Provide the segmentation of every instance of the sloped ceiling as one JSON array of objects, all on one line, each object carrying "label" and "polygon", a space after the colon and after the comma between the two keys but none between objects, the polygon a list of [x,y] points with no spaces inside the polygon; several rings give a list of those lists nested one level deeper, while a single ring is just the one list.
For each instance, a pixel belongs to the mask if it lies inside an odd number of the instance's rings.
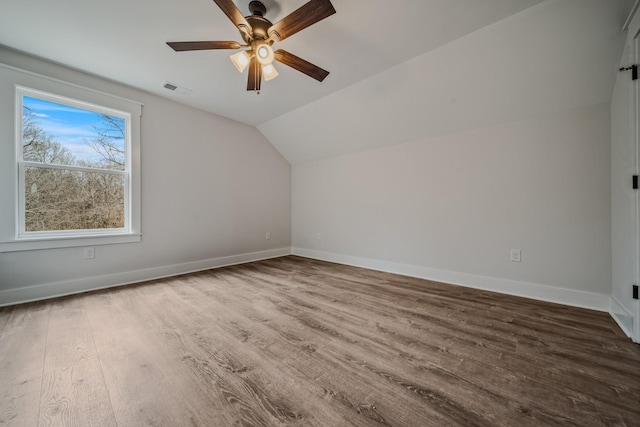
[{"label": "sloped ceiling", "polygon": [[621,29],[633,2],[609,0],[549,0],[445,45],[418,56],[397,66],[258,126],[259,130],[281,151],[292,164],[483,127],[610,101],[625,37]]},{"label": "sloped ceiling", "polygon": [[[623,36],[620,29],[633,0],[332,0],[337,13],[277,45],[332,72],[322,84],[280,64],[280,78],[264,83],[260,96],[246,91],[246,72],[241,76],[229,62],[230,51],[173,52],[164,42],[188,40],[241,40],[237,31],[212,0],[113,0],[108,3],[82,0],[2,0],[0,17],[0,44],[120,82],[223,116],[255,126],[292,164],[512,120],[530,115],[609,101]],[[307,0],[264,0],[268,18],[275,22],[304,4]],[[166,80],[194,91],[185,97],[161,88]],[[248,13],[248,0],[237,0],[239,9]]]}]

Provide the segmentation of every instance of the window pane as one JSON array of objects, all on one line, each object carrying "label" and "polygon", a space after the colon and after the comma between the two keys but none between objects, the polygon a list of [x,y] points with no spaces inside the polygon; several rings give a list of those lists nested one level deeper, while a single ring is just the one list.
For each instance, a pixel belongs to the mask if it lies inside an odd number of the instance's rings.
[{"label": "window pane", "polygon": [[125,170],[125,122],[124,118],[94,112],[23,95],[23,160],[64,165],[71,165],[119,170]]},{"label": "window pane", "polygon": [[25,172],[25,228],[27,232],[40,231],[81,230],[124,228],[125,209],[124,196],[124,180],[122,175],[96,172],[84,172],[34,167],[26,167]]}]

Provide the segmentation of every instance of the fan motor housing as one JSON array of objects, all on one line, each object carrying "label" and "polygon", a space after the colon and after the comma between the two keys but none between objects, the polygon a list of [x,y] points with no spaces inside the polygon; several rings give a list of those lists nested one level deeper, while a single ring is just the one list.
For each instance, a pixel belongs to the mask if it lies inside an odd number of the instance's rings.
[{"label": "fan motor housing", "polygon": [[249,10],[252,14],[245,17],[252,30],[252,34],[250,35],[241,31],[241,35],[245,42],[249,44],[255,39],[262,40],[266,40],[268,37],[268,30],[273,24],[263,16],[266,12],[266,8],[262,2],[254,0],[249,3]]},{"label": "fan motor housing", "polygon": [[[268,39],[268,30],[273,24],[267,19],[261,16],[253,15],[245,17],[245,18],[251,27],[253,39]],[[241,33],[246,43],[250,43],[252,41],[247,39],[246,34]]]}]

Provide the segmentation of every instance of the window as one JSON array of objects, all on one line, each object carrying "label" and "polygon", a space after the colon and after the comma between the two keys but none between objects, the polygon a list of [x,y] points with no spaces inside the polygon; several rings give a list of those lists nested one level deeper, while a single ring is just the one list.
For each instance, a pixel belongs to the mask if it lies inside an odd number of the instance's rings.
[{"label": "window", "polygon": [[18,166],[19,176],[19,236],[24,237],[42,235],[103,233],[107,231],[129,231],[128,207],[129,169],[128,142],[129,114],[86,105],[52,96],[23,89],[18,89],[18,99],[22,101],[22,117]]},{"label": "window", "polygon": [[[123,102],[112,102],[108,95],[91,92],[92,102],[16,85],[15,90],[16,117],[15,130],[14,229],[10,238],[3,237],[0,241],[0,251],[9,251],[133,242],[140,240],[139,183],[139,103],[137,115],[135,108],[117,108]],[[95,103],[96,99],[116,104],[115,108]],[[80,93],[87,91],[74,87],[71,92]],[[6,223],[2,225],[6,235]]]}]

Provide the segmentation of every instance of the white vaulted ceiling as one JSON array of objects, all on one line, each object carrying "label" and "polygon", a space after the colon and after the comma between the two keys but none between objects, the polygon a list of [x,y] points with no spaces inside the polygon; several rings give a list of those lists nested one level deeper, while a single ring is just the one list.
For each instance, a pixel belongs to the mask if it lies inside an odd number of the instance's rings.
[{"label": "white vaulted ceiling", "polygon": [[[263,84],[260,96],[246,90],[246,73],[239,74],[229,60],[230,51],[219,50],[175,53],[165,41],[210,40],[242,40],[233,25],[212,0],[113,0],[109,2],[78,0],[3,0],[0,4],[0,44],[120,82],[223,116],[256,126],[290,162],[295,163],[515,120],[523,117],[609,101],[623,38],[621,28],[633,0],[331,0],[338,13],[308,28],[277,45],[332,72],[322,84],[277,62],[280,77]],[[307,0],[263,0],[267,8],[267,16],[273,23],[304,4]],[[194,91],[185,97],[161,88],[166,80]],[[238,0],[238,8],[247,14],[249,0]]]},{"label": "white vaulted ceiling", "polygon": [[292,163],[296,163],[490,126],[581,107],[610,102],[625,38],[622,27],[632,2],[611,0],[548,0],[522,12],[404,62],[392,68],[262,124],[258,128]]}]

